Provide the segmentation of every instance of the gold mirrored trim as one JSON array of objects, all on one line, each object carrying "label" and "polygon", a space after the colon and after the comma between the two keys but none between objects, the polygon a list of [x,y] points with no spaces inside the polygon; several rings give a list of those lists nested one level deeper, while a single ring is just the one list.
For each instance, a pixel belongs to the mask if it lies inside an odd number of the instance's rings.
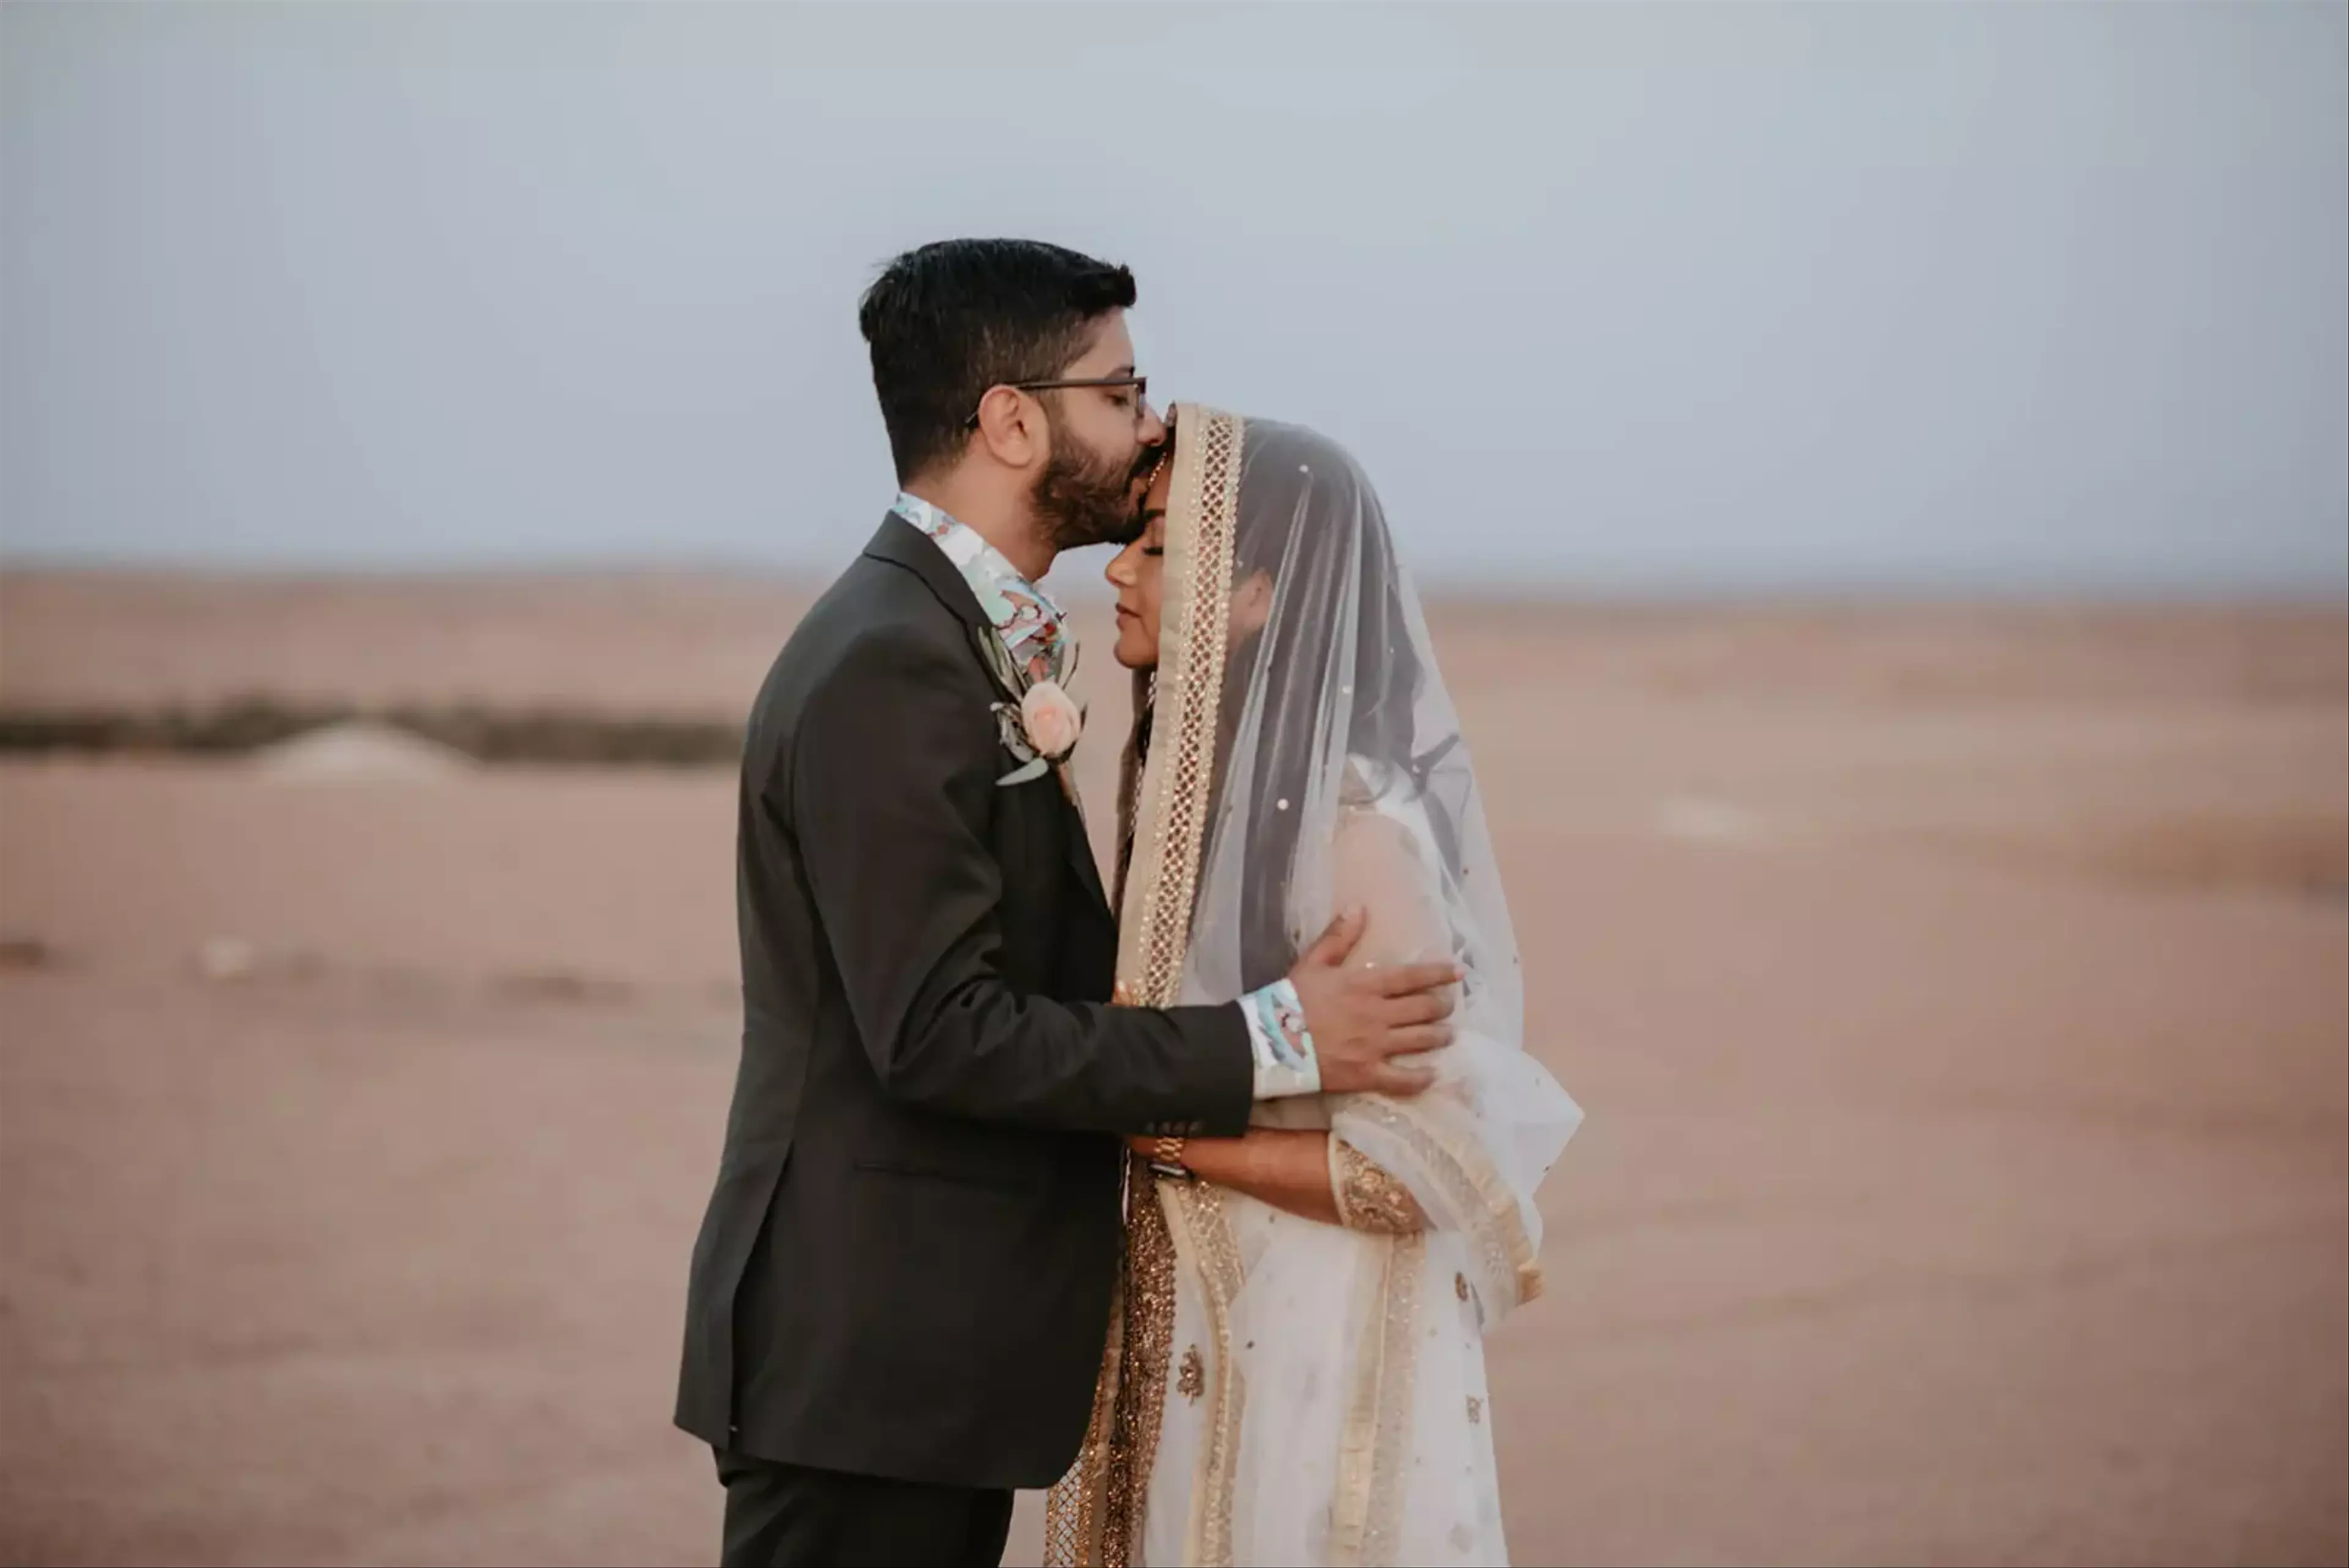
[{"label": "gold mirrored trim", "polygon": [[[1199,519],[1196,529],[1169,531],[1152,751],[1142,768],[1132,852],[1121,904],[1118,994],[1134,1005],[1170,1007],[1179,995],[1216,765],[1215,749],[1226,658],[1244,423],[1236,415],[1186,406],[1175,452],[1170,511]],[[1143,1169],[1131,1173],[1122,1314],[1113,1322],[1096,1393],[1094,1417],[1076,1462],[1048,1496],[1045,1562],[1055,1568],[1089,1564],[1124,1568],[1136,1553],[1154,1459],[1175,1311],[1174,1228],[1180,1226],[1202,1254],[1211,1332],[1218,1336],[1205,1478],[1224,1472],[1218,1524],[1203,1522],[1204,1486],[1195,1492],[1191,1536],[1218,1542],[1226,1561],[1230,1550],[1230,1486],[1243,1391],[1228,1347],[1230,1294],[1237,1289],[1238,1252],[1214,1190],[1203,1184],[1159,1182]]]}]

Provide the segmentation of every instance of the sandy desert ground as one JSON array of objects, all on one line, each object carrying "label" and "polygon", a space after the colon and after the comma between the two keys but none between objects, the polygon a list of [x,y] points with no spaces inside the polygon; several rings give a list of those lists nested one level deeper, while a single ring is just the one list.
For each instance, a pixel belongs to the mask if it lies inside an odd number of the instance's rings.
[{"label": "sandy desert ground", "polygon": [[[1530,975],[1532,1040],[1589,1114],[1547,1190],[1548,1291],[1491,1345],[1505,1497],[1519,1563],[2344,1563],[2349,1541],[2349,620],[2333,612],[1630,607],[1452,603],[1433,618],[1486,786]],[[667,1425],[687,1251],[713,1168],[733,1055],[732,777],[720,770],[286,769],[257,761],[0,758],[0,1558],[12,1563],[691,1563],[714,1557],[718,1496],[707,1454]],[[12,575],[0,581],[0,704],[154,703],[256,692],[372,701],[469,699],[726,717],[740,711],[801,601],[776,585],[670,577],[332,583]],[[1105,803],[1122,693],[1097,652],[1088,785]],[[1034,1560],[1032,1506],[1008,1561]]]}]

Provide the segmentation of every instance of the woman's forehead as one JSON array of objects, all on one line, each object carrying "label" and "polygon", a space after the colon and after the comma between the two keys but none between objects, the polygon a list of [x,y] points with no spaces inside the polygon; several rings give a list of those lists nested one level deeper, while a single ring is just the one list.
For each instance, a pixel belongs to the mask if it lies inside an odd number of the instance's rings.
[{"label": "woman's forehead", "polygon": [[1143,508],[1145,514],[1154,512],[1163,514],[1169,504],[1172,493],[1174,463],[1170,461],[1162,460],[1155,468],[1144,496]]}]

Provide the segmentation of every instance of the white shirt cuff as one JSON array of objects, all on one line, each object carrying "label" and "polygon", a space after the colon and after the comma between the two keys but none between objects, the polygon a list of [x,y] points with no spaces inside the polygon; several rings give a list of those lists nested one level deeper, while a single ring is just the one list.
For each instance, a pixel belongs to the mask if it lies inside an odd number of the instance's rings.
[{"label": "white shirt cuff", "polygon": [[1320,1080],[1315,1047],[1295,987],[1286,977],[1239,999],[1255,1060],[1255,1099],[1270,1099],[1320,1092]]}]

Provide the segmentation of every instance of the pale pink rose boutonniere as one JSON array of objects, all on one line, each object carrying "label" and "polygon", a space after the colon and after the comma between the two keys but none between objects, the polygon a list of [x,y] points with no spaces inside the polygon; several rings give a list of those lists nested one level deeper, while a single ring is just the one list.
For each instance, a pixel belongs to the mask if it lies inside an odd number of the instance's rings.
[{"label": "pale pink rose boutonniere", "polygon": [[1017,704],[1000,701],[994,704],[1003,743],[1023,764],[997,781],[999,786],[1023,783],[1068,760],[1081,737],[1084,715],[1078,705],[1058,683],[1046,679],[1029,686]]},{"label": "pale pink rose boutonniere", "polygon": [[1081,737],[1085,712],[1058,681],[1044,678],[1023,683],[999,636],[986,628],[973,628],[973,639],[1005,694],[1019,693],[1017,701],[992,703],[1001,742],[1022,764],[997,781],[999,786],[1025,783],[1068,761]]}]

